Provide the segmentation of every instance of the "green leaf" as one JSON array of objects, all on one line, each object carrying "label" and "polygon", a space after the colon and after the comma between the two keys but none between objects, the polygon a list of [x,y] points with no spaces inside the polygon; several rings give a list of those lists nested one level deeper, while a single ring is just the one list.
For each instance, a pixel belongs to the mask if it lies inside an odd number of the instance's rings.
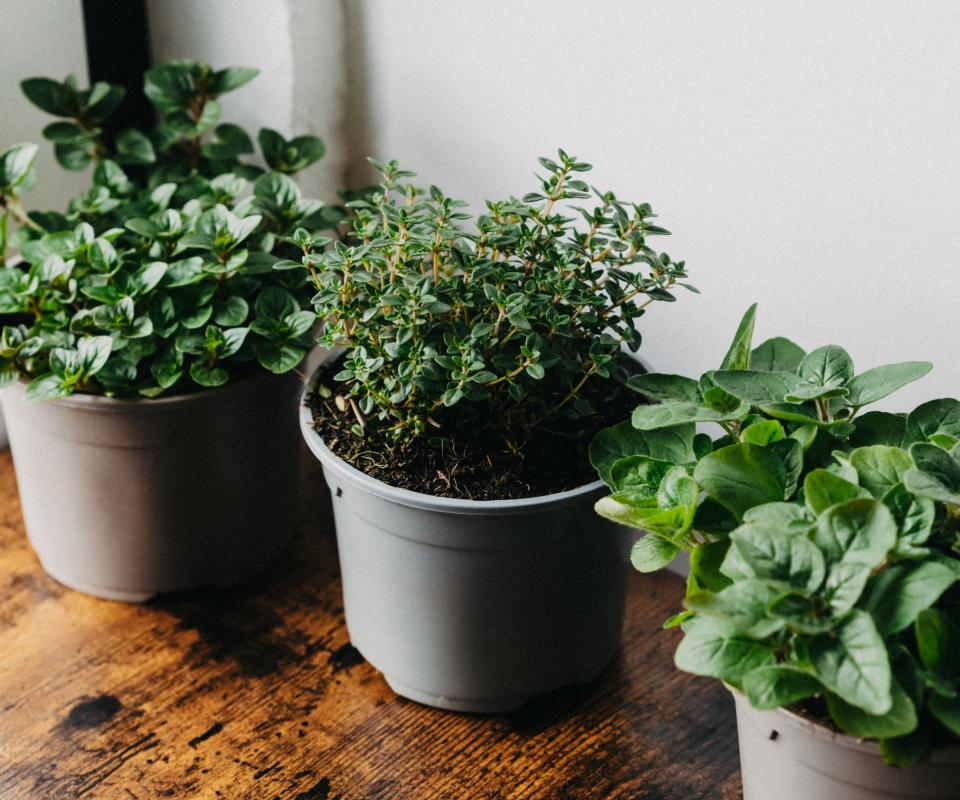
[{"label": "green leaf", "polygon": [[914,555],[912,549],[924,544],[929,537],[935,520],[936,510],[934,502],[928,498],[916,496],[901,483],[893,487],[883,496],[882,501],[891,510],[898,528],[899,534],[896,550],[897,555]]},{"label": "green leaf", "polygon": [[730,585],[718,592],[694,592],[688,595],[684,603],[687,608],[705,616],[713,616],[728,622],[740,632],[754,639],[765,639],[784,626],[782,621],[770,617],[767,612],[768,607],[776,597],[776,593],[761,580],[745,580]]},{"label": "green leaf", "polygon": [[87,376],[92,376],[97,374],[107,361],[113,349],[114,340],[109,336],[94,336],[80,339],[77,343],[77,352],[81,363]]},{"label": "green leaf", "polygon": [[93,157],[93,150],[92,145],[87,142],[79,143],[66,143],[62,142],[56,144],[54,148],[55,157],[60,165],[66,169],[72,171],[80,171],[86,168],[89,164]]},{"label": "green leaf", "polygon": [[803,468],[803,449],[801,444],[793,438],[787,438],[772,442],[765,448],[773,453],[781,462],[785,479],[784,497],[788,498],[793,496],[797,489],[800,474]]},{"label": "green leaf", "polygon": [[193,362],[190,366],[189,372],[194,381],[199,385],[210,388],[221,386],[228,382],[229,378],[229,374],[225,369],[218,367],[209,367],[203,362],[198,360]]},{"label": "green leaf", "polygon": [[891,668],[886,647],[869,614],[858,609],[848,613],[831,633],[821,634],[801,640],[803,655],[813,668],[815,674],[826,688],[847,702],[873,715],[886,715],[893,707]]},{"label": "green leaf", "polygon": [[20,86],[23,93],[31,103],[46,112],[57,116],[68,116],[71,110],[69,94],[66,87],[56,81],[46,78],[31,78],[21,81]]},{"label": "green leaf", "polygon": [[694,674],[717,678],[737,686],[746,674],[760,667],[773,665],[775,661],[773,649],[765,643],[754,640],[742,634],[731,624],[713,617],[694,617],[682,625],[685,635],[675,653],[675,664],[679,669]]},{"label": "green leaf", "polygon": [[28,384],[25,394],[28,400],[37,401],[57,399],[69,396],[72,392],[72,388],[63,385],[63,380],[58,376],[54,374],[50,374],[45,376],[36,378]]},{"label": "green leaf", "polygon": [[183,373],[183,355],[173,344],[168,344],[150,366],[151,374],[161,390],[168,389],[179,381]]},{"label": "green leaf", "polygon": [[820,514],[812,538],[826,558],[828,569],[823,589],[835,613],[842,613],[853,607],[859,599],[872,570],[881,564],[896,543],[897,531],[895,522],[889,509],[879,501],[869,498],[856,498],[833,505]]},{"label": "green leaf", "polygon": [[741,690],[755,708],[762,710],[787,707],[821,692],[823,687],[815,676],[796,668],[784,665],[771,665],[752,670],[743,677]]},{"label": "green leaf", "polygon": [[906,385],[923,377],[933,369],[932,363],[915,361],[887,365],[874,368],[852,378],[847,384],[848,392],[846,402],[853,407],[860,407],[878,401]]},{"label": "green leaf", "polygon": [[306,355],[306,349],[288,344],[277,344],[257,341],[254,348],[258,362],[266,369],[276,374],[281,374],[289,372],[297,368]]},{"label": "green leaf", "polygon": [[834,398],[845,397],[848,390],[842,386],[820,386],[813,384],[803,383],[795,390],[786,396],[786,401],[792,403],[803,403],[808,401],[826,398]]},{"label": "green leaf", "polygon": [[613,464],[622,457],[637,455],[648,456],[677,464],[687,463],[693,459],[692,444],[695,430],[693,425],[685,425],[653,431],[638,431],[627,421],[601,430],[590,443],[589,454],[590,462],[603,481],[612,488],[611,471]]},{"label": "green leaf", "polygon": [[662,478],[658,488],[657,497],[658,504],[664,508],[681,507],[689,510],[691,521],[700,492],[694,480],[689,475],[685,466],[673,466]]},{"label": "green leaf", "polygon": [[807,505],[816,515],[830,507],[843,501],[859,497],[869,496],[868,492],[860,487],[825,469],[815,469],[808,473],[804,481],[804,496]]},{"label": "green leaf", "polygon": [[789,533],[762,523],[753,522],[743,524],[730,534],[732,546],[756,577],[768,585],[783,591],[795,590],[807,594],[816,591],[824,579],[826,569],[823,554],[812,542],[803,535]]},{"label": "green leaf", "polygon": [[30,143],[22,143],[11,146],[0,155],[0,190],[15,188],[28,176],[38,149],[37,145]]},{"label": "green leaf", "polygon": [[651,497],[655,497],[660,484],[664,477],[674,466],[671,462],[655,459],[648,456],[628,456],[616,460],[610,470],[610,476],[611,486],[617,491],[633,490],[646,487]]},{"label": "green leaf", "polygon": [[801,381],[796,375],[786,372],[765,372],[746,370],[716,371],[713,376],[716,383],[728,392],[748,403],[760,406],[779,403],[801,386]]},{"label": "green leaf", "polygon": [[117,152],[117,162],[122,164],[141,165],[153,164],[156,160],[156,154],[149,138],[141,132],[135,129],[125,129],[118,134],[115,140],[115,145]]},{"label": "green leaf", "polygon": [[42,133],[43,137],[48,140],[54,142],[73,142],[88,138],[88,132],[75,122],[59,121],[47,125],[43,128]]},{"label": "green leaf", "polygon": [[230,295],[225,301],[221,300],[215,301],[214,308],[213,321],[217,324],[226,327],[234,327],[242,325],[247,319],[249,312],[249,307],[247,302],[242,298],[235,295]]},{"label": "green leaf", "polygon": [[923,404],[910,413],[907,419],[907,437],[909,442],[924,441],[938,435],[947,435],[960,440],[960,401],[950,398],[929,401]]},{"label": "green leaf", "polygon": [[960,626],[944,612],[937,609],[929,608],[918,613],[914,628],[917,645],[917,651],[925,668],[935,675],[947,681],[956,681],[960,676]]},{"label": "green leaf", "polygon": [[826,693],[827,705],[831,718],[841,730],[855,737],[871,739],[889,738],[907,735],[914,731],[918,723],[917,712],[913,702],[898,682],[893,681],[891,685],[892,705],[886,713],[872,714],[845,701],[833,693]]},{"label": "green leaf", "polygon": [[650,498],[638,498],[627,491],[599,499],[594,507],[597,514],[620,524],[636,528],[670,538],[682,533],[688,528],[693,511],[682,507],[662,509]]},{"label": "green leaf", "polygon": [[929,752],[932,735],[932,726],[922,720],[916,729],[911,733],[903,736],[881,739],[879,743],[879,748],[885,763],[893,767],[904,768],[921,760]]},{"label": "green leaf", "polygon": [[775,420],[762,420],[747,426],[740,431],[740,441],[744,443],[752,444],[764,446],[786,438],[782,424]]},{"label": "green leaf", "polygon": [[937,693],[932,693],[928,701],[927,706],[934,717],[955,736],[960,736],[960,697],[949,698]]},{"label": "green leaf", "polygon": [[853,376],[854,372],[852,360],[847,352],[841,347],[834,345],[827,345],[810,352],[800,363],[798,370],[799,376],[809,383],[819,386],[836,386],[846,384]]},{"label": "green leaf", "polygon": [[960,464],[948,453],[936,445],[926,442],[917,442],[910,447],[910,455],[917,468],[906,470],[903,475],[903,484],[910,491],[917,495],[952,504],[960,504]]},{"label": "green leaf", "polygon": [[850,463],[858,473],[860,485],[867,489],[875,497],[882,497],[894,486],[900,482],[905,472],[913,466],[910,456],[901,449],[883,445],[872,445],[853,450],[849,458]]},{"label": "green leaf", "polygon": [[817,634],[830,631],[834,625],[834,621],[831,615],[831,610],[822,606],[819,596],[807,597],[795,593],[783,595],[771,604],[769,611],[771,615],[782,620],[790,631],[802,634]]},{"label": "green leaf", "polygon": [[287,291],[278,287],[267,287],[260,294],[256,300],[254,309],[256,316],[274,320],[282,320],[286,317],[299,311],[300,307],[293,295]]},{"label": "green leaf", "polygon": [[721,422],[737,420],[749,412],[749,404],[742,404],[731,409],[716,409],[691,403],[672,401],[653,405],[641,405],[634,410],[631,420],[634,427],[640,430],[653,430],[698,422]]},{"label": "green leaf", "polygon": [[886,445],[900,448],[906,446],[910,443],[907,436],[907,419],[904,415],[875,411],[871,411],[857,417],[855,421],[856,431],[850,438],[850,444],[854,447],[861,447],[871,445]]},{"label": "green leaf", "polygon": [[259,70],[254,68],[244,67],[231,67],[219,71],[215,74],[211,87],[212,94],[221,94],[232,91],[249,82],[259,75]]},{"label": "green leaf", "polygon": [[131,280],[132,286],[137,295],[145,295],[153,291],[167,273],[168,266],[165,262],[155,261],[146,263],[141,267],[132,275]]},{"label": "green leaf", "polygon": [[646,573],[658,571],[668,565],[676,556],[679,552],[679,547],[654,534],[648,534],[637,541],[631,551],[631,562],[638,571]]},{"label": "green leaf", "polygon": [[749,508],[766,503],[786,499],[787,476],[781,459],[770,448],[747,444],[738,444],[720,448],[702,459],[695,468],[694,479],[713,498],[726,507],[740,519]]},{"label": "green leaf", "polygon": [[732,342],[721,364],[721,370],[744,370],[749,367],[751,354],[752,340],[757,304],[753,303],[749,308],[741,320]]},{"label": "green leaf", "polygon": [[945,591],[957,581],[957,573],[938,562],[906,562],[892,566],[870,578],[858,606],[872,615],[880,634],[886,637],[900,632],[913,625],[919,613],[933,605]]},{"label": "green leaf", "polygon": [[690,555],[690,575],[688,581],[688,591],[695,591],[704,590],[718,593],[731,584],[731,580],[720,572],[720,567],[729,548],[729,540],[721,539],[698,546]]},{"label": "green leaf", "polygon": [[84,117],[93,123],[101,123],[114,114],[125,97],[126,91],[124,87],[103,82],[97,82],[91,88],[85,99]]},{"label": "green leaf", "polygon": [[816,521],[805,508],[794,503],[782,502],[771,502],[750,509],[744,513],[743,522],[761,523],[774,528],[780,528],[786,533],[808,534]]},{"label": "green leaf", "polygon": [[776,337],[767,340],[753,350],[749,363],[749,369],[757,371],[772,372],[783,371],[795,374],[805,354],[804,350],[790,340],[780,337]]},{"label": "green leaf", "polygon": [[661,400],[675,400],[698,404],[702,401],[700,387],[697,381],[683,376],[668,374],[648,373],[631,377],[627,382],[628,387],[650,398]]}]

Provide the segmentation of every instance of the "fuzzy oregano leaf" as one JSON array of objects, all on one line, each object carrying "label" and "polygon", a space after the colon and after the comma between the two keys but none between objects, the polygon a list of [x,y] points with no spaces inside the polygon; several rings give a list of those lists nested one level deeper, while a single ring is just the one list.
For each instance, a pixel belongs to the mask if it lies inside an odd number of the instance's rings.
[{"label": "fuzzy oregano leaf", "polygon": [[741,634],[736,627],[725,621],[709,617],[696,617],[684,623],[683,628],[685,635],[675,654],[675,664],[680,669],[694,674],[714,677],[738,687],[745,675],[758,668],[775,665],[775,656],[771,646]]},{"label": "fuzzy oregano leaf", "polygon": [[[785,707],[812,697],[822,697],[834,727],[855,736],[876,740],[886,763],[902,767],[922,759],[931,748],[960,743],[960,628],[956,584],[960,578],[960,401],[945,399],[925,403],[911,413],[861,412],[861,408],[928,371],[926,362],[887,365],[856,375],[847,351],[833,344],[805,354],[798,346],[780,338],[754,349],[749,364],[705,373],[696,383],[675,375],[638,380],[661,404],[637,411],[633,422],[649,434],[676,420],[715,424],[719,435],[706,441],[706,424],[694,437],[693,462],[676,468],[699,490],[693,514],[662,528],[670,543],[691,553],[684,612],[670,621],[686,631],[675,658],[679,668],[728,681],[759,708]],[[666,513],[652,484],[670,474],[664,466],[655,475],[650,461],[625,459],[615,475],[626,487],[607,500],[619,503],[625,520],[637,528]]]},{"label": "fuzzy oregano leaf", "polygon": [[675,464],[687,463],[693,456],[693,439],[695,430],[693,425],[682,425],[651,432],[637,430],[627,421],[599,432],[592,441],[589,450],[589,456],[591,463],[605,483],[612,486],[611,471],[614,463],[619,459],[630,456],[647,456]]},{"label": "fuzzy oregano leaf", "polygon": [[811,666],[825,687],[848,703],[872,715],[885,715],[891,710],[893,703],[892,688],[893,680],[886,648],[869,614],[856,610],[850,612],[837,627],[834,633],[818,635],[801,640],[802,656]]},{"label": "fuzzy oregano leaf", "polygon": [[721,370],[746,370],[750,364],[753,331],[755,323],[757,304],[753,303],[748,309],[741,320],[732,342],[721,364]]},{"label": "fuzzy oregano leaf", "polygon": [[814,675],[792,666],[778,664],[760,667],[749,672],[742,678],[741,689],[755,708],[763,710],[786,707],[822,692],[823,687]]},{"label": "fuzzy oregano leaf", "polygon": [[782,460],[770,448],[747,444],[736,444],[716,450],[699,461],[694,472],[695,481],[714,499],[726,507],[739,518],[752,507],[766,503],[785,499],[787,477]]}]

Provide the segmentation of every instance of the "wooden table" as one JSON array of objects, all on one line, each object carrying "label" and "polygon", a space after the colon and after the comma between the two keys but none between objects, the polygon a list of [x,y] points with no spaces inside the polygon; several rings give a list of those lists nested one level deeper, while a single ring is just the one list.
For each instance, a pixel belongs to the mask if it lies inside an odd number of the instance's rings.
[{"label": "wooden table", "polygon": [[285,800],[457,800],[606,798],[665,800],[733,800],[740,797],[736,732],[731,699],[718,683],[679,674],[671,664],[677,634],[658,631],[661,621],[676,609],[682,586],[674,576],[632,576],[623,652],[596,683],[543,697],[519,712],[500,716],[468,716],[438,711],[398,698],[349,643],[343,619],[336,556],[322,484],[313,472],[303,533],[294,548],[263,577],[244,587],[169,596],[138,606],[99,600],[65,589],[43,573],[24,535],[11,460],[0,453],[0,798],[7,800],[206,798]]}]

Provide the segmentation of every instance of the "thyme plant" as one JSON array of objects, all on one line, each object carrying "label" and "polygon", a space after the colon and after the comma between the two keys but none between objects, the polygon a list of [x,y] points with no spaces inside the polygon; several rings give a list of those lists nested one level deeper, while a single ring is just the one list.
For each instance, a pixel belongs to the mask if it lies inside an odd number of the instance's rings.
[{"label": "thyme plant", "polygon": [[[686,550],[692,562],[683,612],[666,623],[683,627],[684,637],[676,653],[676,664],[687,672],[719,678],[744,693],[756,708],[769,709],[804,702],[851,736],[878,740],[886,762],[902,766],[960,738],[960,400],[932,400],[905,414],[861,410],[931,370],[928,362],[892,364],[856,373],[848,352],[832,344],[807,353],[789,340],[775,337],[752,349],[753,307],[744,318],[721,368],[696,379],[655,373],[632,378],[635,387],[661,402],[637,408],[631,420],[599,433],[591,448],[592,461],[613,493],[596,504],[598,513],[646,532],[633,549],[633,562],[640,571],[657,571]],[[716,440],[694,428],[697,423],[715,423],[723,431]]]},{"label": "thyme plant", "polygon": [[[242,159],[255,151],[250,136],[239,126],[220,122],[220,97],[253,79],[258,71],[244,67],[219,70],[192,61],[175,61],[150,70],[144,76],[144,91],[161,116],[155,131],[123,130],[110,141],[101,128],[123,101],[124,89],[103,82],[81,90],[72,76],[61,82],[39,77],[23,81],[22,88],[29,101],[59,119],[43,128],[61,166],[74,171],[94,165],[91,188],[61,211],[25,213],[20,195],[34,180],[35,145],[17,145],[0,155],[0,251],[6,261],[8,241],[19,248],[20,263],[0,269],[0,312],[8,322],[0,337],[0,385],[21,378],[29,380],[28,395],[41,400],[82,392],[120,397],[145,397],[217,386],[260,369],[280,374],[296,368],[311,345],[315,316],[308,310],[312,289],[299,275],[273,270],[276,261],[301,255],[300,235],[337,224],[342,212],[304,197],[291,176],[323,156],[323,142],[312,136],[287,139],[275,131],[263,128],[258,136],[268,171]],[[21,225],[13,238],[7,236],[10,219]]]},{"label": "thyme plant", "polygon": [[557,159],[540,158],[539,189],[521,198],[486,202],[486,210],[472,222],[463,202],[449,197],[434,186],[425,191],[408,180],[415,175],[393,163],[373,163],[383,176],[379,191],[350,205],[354,213],[352,239],[326,250],[311,246],[302,262],[316,288],[314,307],[325,324],[322,343],[348,348],[336,379],[342,383],[341,407],[354,418],[354,432],[361,436],[373,420],[395,440],[408,441],[427,435],[450,436],[458,431],[493,429],[514,447],[527,431],[561,415],[581,417],[593,414],[600,391],[587,392],[598,382],[627,380],[628,360],[621,348],[636,351],[642,342],[637,324],[650,302],[675,300],[672,289],[686,279],[685,266],[651,247],[652,238],[669,232],[655,224],[650,205],[621,201],[611,192],[592,189],[582,177],[592,167],[561,150]]}]

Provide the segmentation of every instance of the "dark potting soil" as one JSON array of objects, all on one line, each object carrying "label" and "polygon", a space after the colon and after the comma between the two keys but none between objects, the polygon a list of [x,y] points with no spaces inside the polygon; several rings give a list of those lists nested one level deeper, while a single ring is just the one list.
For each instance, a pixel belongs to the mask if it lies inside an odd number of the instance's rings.
[{"label": "dark potting soil", "polygon": [[[350,411],[342,412],[337,407],[333,396],[324,398],[315,390],[306,400],[313,414],[314,427],[329,449],[356,469],[389,485],[433,496],[475,500],[517,499],[547,495],[576,488],[598,479],[587,458],[591,438],[601,429],[627,419],[636,406],[649,400],[633,391],[613,382],[588,382],[583,393],[597,411],[593,416],[575,420],[560,416],[541,425],[513,447],[506,442],[495,418],[480,428],[457,431],[455,438],[421,439],[401,444],[392,440],[375,418],[368,420],[364,437],[355,436],[350,427],[357,422]],[[339,368],[332,362],[318,376],[317,386],[324,385],[335,395],[341,386],[331,378]]]}]

